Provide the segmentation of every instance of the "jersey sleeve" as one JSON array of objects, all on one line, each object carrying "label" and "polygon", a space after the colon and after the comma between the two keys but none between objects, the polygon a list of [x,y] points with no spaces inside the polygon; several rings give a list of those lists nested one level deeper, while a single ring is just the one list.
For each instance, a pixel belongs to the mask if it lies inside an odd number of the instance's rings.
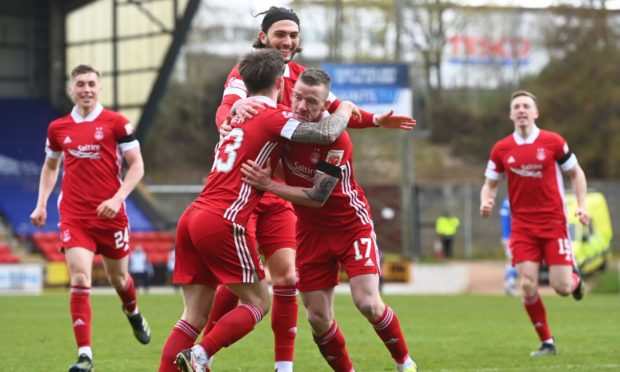
[{"label": "jersey sleeve", "polygon": [[490,156],[485,172],[485,177],[492,180],[500,180],[501,176],[504,172],[504,168],[501,159],[501,155],[499,150],[499,146],[496,144],[493,148],[491,152]]},{"label": "jersey sleeve", "polygon": [[[361,109],[360,110],[361,116],[361,120],[356,120],[353,118],[350,119],[347,126],[350,128],[357,128],[355,129],[374,127],[378,127],[374,121],[374,114]],[[328,99],[331,103],[330,107],[328,108],[328,112],[333,113],[337,110],[342,101],[340,100],[330,91]]]},{"label": "jersey sleeve", "polygon": [[59,159],[63,154],[61,145],[55,140],[54,131],[53,127],[51,124],[48,128],[48,135],[47,135],[45,151],[47,157],[54,159]]},{"label": "jersey sleeve", "polygon": [[226,118],[230,113],[233,105],[237,100],[247,98],[247,89],[243,80],[238,70],[238,66],[235,66],[228,76],[225,85],[221,103],[216,112],[216,124],[218,128],[225,122]]},{"label": "jersey sleeve", "polygon": [[118,113],[117,119],[116,117],[114,132],[115,132],[115,137],[123,153],[129,150],[139,147],[139,143],[135,136],[135,131],[132,123],[126,118]]},{"label": "jersey sleeve", "polygon": [[552,149],[554,158],[558,163],[563,171],[569,171],[577,165],[577,159],[575,155],[570,150],[566,141],[558,134],[552,138]]},{"label": "jersey sleeve", "polygon": [[297,119],[293,118],[293,113],[289,111],[277,110],[267,119],[268,127],[269,128],[280,136],[286,139],[290,140],[293,134],[300,123]]}]

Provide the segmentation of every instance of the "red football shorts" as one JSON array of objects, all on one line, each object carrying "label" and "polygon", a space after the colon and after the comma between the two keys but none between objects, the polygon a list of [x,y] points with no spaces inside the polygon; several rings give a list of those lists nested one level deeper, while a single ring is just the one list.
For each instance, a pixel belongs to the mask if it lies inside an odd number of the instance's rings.
[{"label": "red football shorts", "polygon": [[555,237],[541,237],[533,235],[526,229],[518,229],[511,232],[510,243],[510,248],[512,255],[512,261],[513,265],[526,261],[540,262],[544,259],[547,266],[560,265],[573,265],[573,255],[571,241],[566,232],[559,230],[555,233]]},{"label": "red football shorts", "polygon": [[253,239],[245,233],[245,227],[233,223],[214,213],[190,205],[180,218],[177,228],[175,247],[175,267],[173,277],[173,284],[195,284],[208,285],[214,289],[220,284],[251,283],[258,282],[265,277],[262,265]]},{"label": "red football shorts", "polygon": [[347,231],[337,231],[331,232],[310,230],[298,228],[297,239],[298,244],[296,262],[299,277],[299,281],[297,286],[300,291],[309,291],[320,290],[336,286],[339,282],[339,267],[343,267],[349,278],[366,274],[380,274],[380,259],[374,229],[370,227],[362,229]]},{"label": "red football shorts", "polygon": [[271,193],[265,193],[262,197],[257,207],[251,216],[247,226],[248,234],[256,238],[259,249],[265,257],[267,259],[280,248],[296,248],[295,227],[297,219],[291,203],[280,198]]},{"label": "red football shorts", "polygon": [[68,249],[76,247],[80,247],[109,258],[114,259],[120,259],[126,256],[130,253],[129,246],[129,226],[124,222],[120,224],[116,220],[98,219],[83,219],[81,220],[69,220],[61,221],[59,225],[61,244],[62,249]]}]

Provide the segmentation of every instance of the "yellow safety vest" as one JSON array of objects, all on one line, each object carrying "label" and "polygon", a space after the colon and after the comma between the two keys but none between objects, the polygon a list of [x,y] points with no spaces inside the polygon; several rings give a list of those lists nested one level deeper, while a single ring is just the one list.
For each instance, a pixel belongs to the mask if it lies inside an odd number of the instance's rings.
[{"label": "yellow safety vest", "polygon": [[445,216],[441,216],[437,218],[435,228],[438,235],[450,236],[455,235],[460,225],[460,221],[457,217],[451,216],[447,217]]}]

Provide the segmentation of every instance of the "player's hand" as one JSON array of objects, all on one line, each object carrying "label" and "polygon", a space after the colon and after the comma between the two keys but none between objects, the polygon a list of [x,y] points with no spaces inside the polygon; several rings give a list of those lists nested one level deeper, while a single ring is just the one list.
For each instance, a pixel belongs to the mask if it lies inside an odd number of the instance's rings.
[{"label": "player's hand", "polygon": [[229,134],[232,129],[231,122],[232,120],[232,116],[228,115],[225,122],[222,123],[219,129],[220,139],[224,138]]},{"label": "player's hand", "polygon": [[46,222],[47,214],[46,208],[38,207],[36,207],[34,211],[30,214],[31,223],[35,226],[39,228],[44,226]]},{"label": "player's hand", "polygon": [[249,97],[250,98],[241,99],[237,100],[233,105],[230,111],[236,115],[240,115],[250,119],[254,116],[258,114],[260,110],[264,109],[265,107],[261,102]]},{"label": "player's hand", "polygon": [[104,218],[109,218],[111,219],[116,217],[124,201],[122,198],[115,196],[111,198],[102,202],[97,208],[97,216]]},{"label": "player's hand", "polygon": [[575,212],[575,215],[579,220],[582,225],[588,225],[590,221],[590,218],[588,213],[586,209],[584,208],[580,208],[578,207]]},{"label": "player's hand", "polygon": [[495,204],[495,200],[494,198],[490,198],[481,204],[480,209],[480,213],[482,217],[486,217],[490,216]]},{"label": "player's hand", "polygon": [[252,160],[248,160],[246,163],[242,164],[241,168],[241,172],[243,176],[243,182],[252,186],[260,190],[269,190],[273,182],[272,177],[272,171],[269,159],[266,163],[266,166],[263,168],[257,163]]},{"label": "player's hand", "polygon": [[375,123],[385,128],[406,130],[408,131],[414,129],[416,125],[416,120],[411,117],[404,115],[395,115],[393,109],[383,114],[376,114],[375,119]]}]

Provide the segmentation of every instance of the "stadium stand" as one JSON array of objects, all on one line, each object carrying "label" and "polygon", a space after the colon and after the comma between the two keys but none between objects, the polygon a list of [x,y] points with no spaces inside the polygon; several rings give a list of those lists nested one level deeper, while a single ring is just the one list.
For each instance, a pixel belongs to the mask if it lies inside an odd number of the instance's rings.
[{"label": "stadium stand", "polygon": [[10,244],[5,242],[0,242],[0,264],[15,263],[19,263],[20,261],[19,257],[18,257],[13,253],[12,248]]}]

